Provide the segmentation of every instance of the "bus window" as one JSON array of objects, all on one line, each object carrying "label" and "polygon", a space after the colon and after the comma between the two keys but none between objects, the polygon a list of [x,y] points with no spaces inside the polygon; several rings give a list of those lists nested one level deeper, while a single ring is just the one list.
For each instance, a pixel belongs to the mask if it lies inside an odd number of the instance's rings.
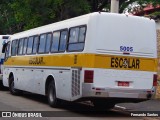
[{"label": "bus window", "polygon": [[85,39],[86,27],[82,27],[80,28],[79,37],[79,42],[84,42]]},{"label": "bus window", "polygon": [[23,49],[23,47],[24,39],[20,39],[19,41],[18,50],[18,55],[22,55]]},{"label": "bus window", "polygon": [[28,39],[26,38],[24,38],[24,42],[23,51],[23,55],[26,54],[27,46]]},{"label": "bus window", "polygon": [[86,31],[86,27],[82,26],[82,27],[71,28],[70,31],[69,40],[68,47],[68,51],[82,51],[84,48],[84,44]]},{"label": "bus window", "polygon": [[70,34],[69,43],[74,43],[78,42],[78,40],[79,28],[73,28],[70,30]]},{"label": "bus window", "polygon": [[37,52],[38,42],[39,39],[38,36],[34,36],[34,40],[32,53],[35,54]]},{"label": "bus window", "polygon": [[54,32],[53,35],[52,43],[51,52],[58,52],[59,44],[60,31],[56,32]]},{"label": "bus window", "polygon": [[66,47],[67,35],[68,34],[67,30],[63,30],[65,31],[61,31],[60,42],[59,51],[65,51]]},{"label": "bus window", "polygon": [[39,44],[38,53],[44,53],[45,51],[45,46],[46,38],[46,34],[42,34],[41,36],[40,34],[40,39]]},{"label": "bus window", "polygon": [[47,34],[46,45],[45,51],[47,54],[50,50],[51,43],[52,35],[53,34],[49,33]]},{"label": "bus window", "polygon": [[27,50],[27,54],[31,54],[32,52],[33,40],[33,36],[31,37],[29,37],[28,41]]},{"label": "bus window", "polygon": [[5,60],[7,60],[9,56],[10,46],[10,42],[8,42],[5,50]]},{"label": "bus window", "polygon": [[14,56],[17,54],[18,41],[19,40],[14,40],[12,41],[11,50],[11,55]]}]

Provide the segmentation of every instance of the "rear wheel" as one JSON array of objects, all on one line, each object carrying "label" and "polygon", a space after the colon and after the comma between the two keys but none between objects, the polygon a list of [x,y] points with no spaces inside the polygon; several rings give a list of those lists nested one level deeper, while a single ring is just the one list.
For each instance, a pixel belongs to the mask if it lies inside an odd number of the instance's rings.
[{"label": "rear wheel", "polygon": [[11,94],[14,95],[19,95],[23,92],[22,91],[15,89],[14,77],[12,75],[9,79],[10,83],[9,84],[9,89]]},{"label": "rear wheel", "polygon": [[0,80],[0,90],[3,90],[4,88],[2,80]]},{"label": "rear wheel", "polygon": [[49,83],[48,90],[48,95],[47,93],[48,97],[48,102],[51,107],[58,107],[60,101],[59,100],[56,95],[56,91],[54,81],[52,81]]}]

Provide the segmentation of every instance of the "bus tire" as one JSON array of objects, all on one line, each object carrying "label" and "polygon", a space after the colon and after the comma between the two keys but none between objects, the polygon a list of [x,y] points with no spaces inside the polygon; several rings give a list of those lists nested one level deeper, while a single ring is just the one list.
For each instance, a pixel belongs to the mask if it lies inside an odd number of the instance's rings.
[{"label": "bus tire", "polygon": [[5,87],[4,88],[3,83],[1,79],[0,82],[0,90],[3,90]]},{"label": "bus tire", "polygon": [[15,89],[14,84],[14,77],[12,75],[9,79],[9,90],[12,95],[19,95],[23,92],[22,91]]},{"label": "bus tire", "polygon": [[48,99],[48,102],[50,106],[56,108],[54,107],[58,107],[59,103],[59,100],[56,95],[56,91],[54,81],[53,80],[49,83],[48,88],[48,95],[47,93],[48,97],[47,95]]}]

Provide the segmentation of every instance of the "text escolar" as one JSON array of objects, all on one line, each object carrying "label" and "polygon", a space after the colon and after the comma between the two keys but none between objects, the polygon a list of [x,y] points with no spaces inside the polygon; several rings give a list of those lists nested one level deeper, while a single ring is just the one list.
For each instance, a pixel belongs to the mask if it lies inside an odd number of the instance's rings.
[{"label": "text escolar", "polygon": [[111,60],[111,67],[114,68],[130,68],[139,69],[140,67],[140,60],[138,59],[124,58],[112,57]]}]

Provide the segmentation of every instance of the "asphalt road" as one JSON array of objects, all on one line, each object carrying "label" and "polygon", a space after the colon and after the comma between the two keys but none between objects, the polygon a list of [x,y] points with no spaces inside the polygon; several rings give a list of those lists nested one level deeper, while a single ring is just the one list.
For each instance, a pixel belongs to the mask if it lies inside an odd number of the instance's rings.
[{"label": "asphalt road", "polygon": [[[105,119],[114,120],[135,120],[139,119],[140,120],[144,120],[144,118],[138,117],[128,117],[128,114],[125,113],[120,110],[116,110],[114,109],[107,111],[99,111],[95,110],[92,106],[86,104],[69,102],[63,102],[63,104],[58,108],[52,108],[48,105],[46,97],[39,95],[27,93],[25,93],[21,96],[15,96],[11,95],[7,88],[5,89],[0,91],[0,110],[1,112],[8,111],[14,111],[20,113],[27,111],[30,112],[40,112],[40,110],[43,114],[44,110],[46,114],[54,116],[55,117],[50,117],[36,118],[32,118],[34,120],[54,120],[52,119],[59,120],[61,119],[66,120],[79,120],[83,119],[88,120],[107,120]],[[1,118],[0,119],[0,120],[3,119],[9,120],[13,119],[18,120],[23,118]],[[25,120],[32,119],[30,118],[24,118],[22,119]]]}]

